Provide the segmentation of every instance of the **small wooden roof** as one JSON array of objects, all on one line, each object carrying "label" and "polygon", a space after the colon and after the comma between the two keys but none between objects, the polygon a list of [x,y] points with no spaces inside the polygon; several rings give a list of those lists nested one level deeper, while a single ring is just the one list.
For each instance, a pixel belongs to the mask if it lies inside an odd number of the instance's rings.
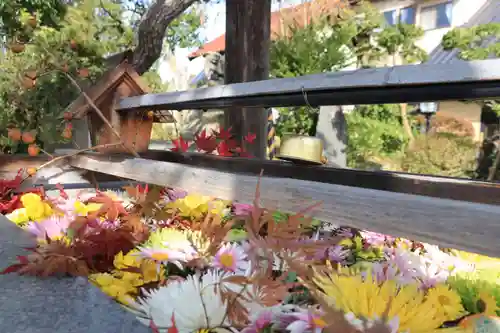
[{"label": "small wooden roof", "polygon": [[[140,77],[134,69],[129,65],[127,61],[123,61],[119,65],[112,69],[107,71],[98,81],[97,83],[86,89],[84,91],[97,106],[112,93],[114,92],[117,87],[123,83],[125,83],[131,87],[134,95],[141,95],[149,92],[148,86],[143,83]],[[68,111],[72,112],[75,118],[82,118],[91,108],[82,93],[70,106]]]}]

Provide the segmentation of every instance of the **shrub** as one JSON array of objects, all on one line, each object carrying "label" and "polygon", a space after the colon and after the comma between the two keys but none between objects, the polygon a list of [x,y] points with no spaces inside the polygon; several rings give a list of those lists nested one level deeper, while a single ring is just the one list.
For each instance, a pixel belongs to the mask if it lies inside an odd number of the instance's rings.
[{"label": "shrub", "polygon": [[461,137],[447,133],[434,133],[427,135],[421,135],[415,138],[414,144],[405,154],[402,161],[402,170],[406,172],[424,174],[468,178],[472,176],[475,167],[477,146],[469,137]]},{"label": "shrub", "polygon": [[431,118],[431,132],[436,133],[449,133],[461,137],[468,137],[472,138],[475,136],[475,132],[471,122],[467,120],[445,115],[438,114],[437,114]]},{"label": "shrub", "polygon": [[401,124],[401,118],[399,109],[399,105],[388,104],[382,105],[367,105],[357,106],[353,111],[346,115],[347,126],[348,130],[348,147],[347,152],[348,166],[353,167],[364,168],[370,165],[374,158],[384,158],[393,156],[402,153],[407,144],[408,138]]}]

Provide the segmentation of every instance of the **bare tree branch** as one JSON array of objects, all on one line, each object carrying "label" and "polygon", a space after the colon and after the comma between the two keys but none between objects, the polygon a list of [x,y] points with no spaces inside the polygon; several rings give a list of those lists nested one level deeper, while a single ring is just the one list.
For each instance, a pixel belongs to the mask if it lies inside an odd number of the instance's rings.
[{"label": "bare tree branch", "polygon": [[138,26],[137,39],[137,46],[134,51],[132,64],[137,72],[141,75],[147,71],[161,55],[164,39],[168,25],[188,8],[199,0],[156,0],[148,9],[144,16],[141,19]]}]

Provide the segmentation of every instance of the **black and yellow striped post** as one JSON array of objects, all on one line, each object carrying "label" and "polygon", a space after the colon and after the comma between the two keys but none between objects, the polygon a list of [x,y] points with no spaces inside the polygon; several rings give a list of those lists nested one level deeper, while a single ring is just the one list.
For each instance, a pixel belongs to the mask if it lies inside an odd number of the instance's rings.
[{"label": "black and yellow striped post", "polygon": [[272,108],[268,108],[270,109],[267,109],[268,118],[267,125],[267,151],[268,159],[272,161],[275,157],[276,153],[276,145],[275,134],[276,134],[274,121],[273,120],[273,115]]}]

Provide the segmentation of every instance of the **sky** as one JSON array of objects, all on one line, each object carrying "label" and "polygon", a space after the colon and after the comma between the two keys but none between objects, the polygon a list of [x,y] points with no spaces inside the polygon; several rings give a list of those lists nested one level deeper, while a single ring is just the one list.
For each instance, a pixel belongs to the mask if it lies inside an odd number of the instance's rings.
[{"label": "sky", "polygon": [[[206,29],[202,33],[202,37],[206,38],[207,41],[210,41],[216,38],[225,32],[225,2],[221,0],[221,3],[217,4],[210,3],[205,6],[205,11],[207,15]],[[298,4],[304,1],[301,0],[283,0],[284,4],[281,6],[284,8]],[[278,10],[278,6],[276,1],[273,1],[272,11]]]},{"label": "sky", "polygon": [[[225,1],[218,1],[221,3],[215,3],[211,2],[205,5],[204,10],[207,15],[207,20],[204,27],[200,33],[200,38],[207,42],[216,38],[225,33]],[[197,49],[198,47],[193,48],[178,48],[175,50],[176,68],[180,71],[186,71],[190,73],[190,75],[196,75],[203,69],[204,63],[201,59],[194,61],[188,61],[188,54]],[[171,65],[163,61],[159,66],[159,73],[163,82],[169,81],[176,75],[172,69]],[[282,8],[284,8],[302,3],[305,0],[283,0]],[[272,11],[278,10],[277,1],[273,1]]]}]

